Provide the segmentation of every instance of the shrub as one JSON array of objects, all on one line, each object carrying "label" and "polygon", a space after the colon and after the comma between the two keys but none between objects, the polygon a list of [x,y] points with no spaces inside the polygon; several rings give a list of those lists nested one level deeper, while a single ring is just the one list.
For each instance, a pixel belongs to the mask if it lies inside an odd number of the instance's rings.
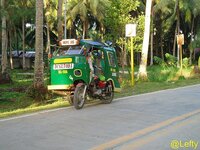
[{"label": "shrub", "polygon": [[163,67],[167,66],[166,65],[165,61],[159,57],[155,56],[154,55],[154,60],[155,64],[159,65]]},{"label": "shrub", "polygon": [[171,66],[176,67],[177,63],[177,58],[172,55],[168,53],[166,53],[165,56],[166,60],[168,65]]},{"label": "shrub", "polygon": [[187,57],[183,59],[183,66],[184,68],[188,68],[189,66],[189,57],[188,59]]}]

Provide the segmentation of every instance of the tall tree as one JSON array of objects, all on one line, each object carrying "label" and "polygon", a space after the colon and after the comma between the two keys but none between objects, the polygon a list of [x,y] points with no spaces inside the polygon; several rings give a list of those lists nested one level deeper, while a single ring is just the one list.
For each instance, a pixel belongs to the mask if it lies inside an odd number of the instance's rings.
[{"label": "tall tree", "polygon": [[143,80],[147,80],[147,69],[146,71],[147,65],[148,52],[149,44],[150,28],[150,22],[151,14],[151,10],[152,0],[147,0],[146,3],[145,18],[145,26],[144,37],[143,41],[142,54],[139,70],[139,78]]},{"label": "tall tree", "polygon": [[35,49],[36,53],[35,56],[34,73],[34,88],[38,90],[39,91],[44,88],[44,72],[43,55],[43,11],[44,5],[43,0],[36,0],[36,36]]},{"label": "tall tree", "polygon": [[[124,70],[124,66],[127,65],[127,58],[128,50],[130,50],[131,45],[129,40],[125,39],[125,25],[130,23],[134,23],[137,24],[137,35],[134,39],[134,43],[138,43],[134,45],[134,52],[137,52],[141,50],[142,41],[143,37],[144,21],[144,17],[143,15],[139,15],[138,10],[140,5],[141,5],[140,1],[136,0],[126,1],[128,0],[117,0],[111,2],[111,6],[108,9],[106,13],[105,21],[104,22],[106,30],[106,34],[104,37],[108,40],[112,40],[120,49],[121,54],[120,55],[120,63],[122,66],[122,70]],[[128,41],[128,44],[126,44],[127,42]]]}]

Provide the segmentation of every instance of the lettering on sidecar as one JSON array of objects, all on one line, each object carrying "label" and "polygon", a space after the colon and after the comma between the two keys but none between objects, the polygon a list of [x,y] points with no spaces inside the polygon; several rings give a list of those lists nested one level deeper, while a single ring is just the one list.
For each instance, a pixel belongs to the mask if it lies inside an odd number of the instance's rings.
[{"label": "lettering on sidecar", "polygon": [[73,69],[74,68],[74,64],[72,63],[68,64],[54,64],[53,67],[54,70],[58,70],[69,69]]}]

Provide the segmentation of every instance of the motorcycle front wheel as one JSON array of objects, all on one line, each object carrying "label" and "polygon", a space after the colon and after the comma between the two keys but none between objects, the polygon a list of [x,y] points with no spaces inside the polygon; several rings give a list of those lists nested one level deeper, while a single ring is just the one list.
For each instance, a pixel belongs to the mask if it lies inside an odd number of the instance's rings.
[{"label": "motorcycle front wheel", "polygon": [[86,91],[87,85],[83,84],[84,83],[79,83],[76,87],[75,89],[73,103],[75,108],[77,109],[81,109],[83,107],[86,100]]}]

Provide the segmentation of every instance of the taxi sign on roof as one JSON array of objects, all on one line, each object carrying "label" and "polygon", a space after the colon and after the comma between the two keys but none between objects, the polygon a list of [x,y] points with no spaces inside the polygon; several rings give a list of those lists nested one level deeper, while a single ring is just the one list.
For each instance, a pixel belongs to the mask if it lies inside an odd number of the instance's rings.
[{"label": "taxi sign on roof", "polygon": [[64,39],[60,41],[59,44],[59,45],[63,46],[67,46],[70,45],[68,46],[73,45],[79,45],[79,41],[75,39]]}]

